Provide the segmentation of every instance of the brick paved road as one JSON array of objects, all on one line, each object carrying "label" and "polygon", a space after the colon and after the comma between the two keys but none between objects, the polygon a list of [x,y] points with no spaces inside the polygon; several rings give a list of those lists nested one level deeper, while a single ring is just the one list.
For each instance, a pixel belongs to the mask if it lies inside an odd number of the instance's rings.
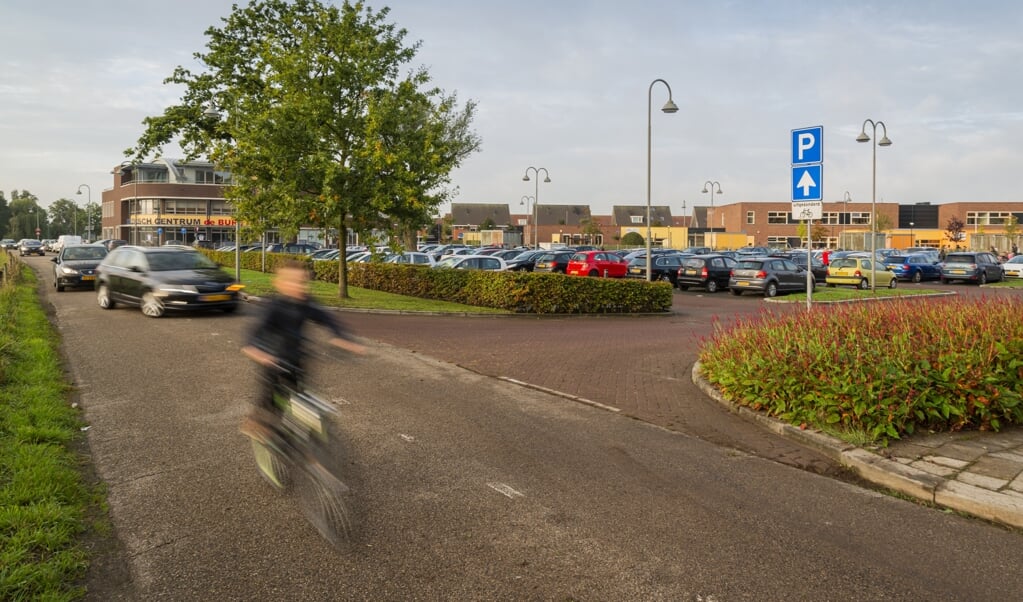
[{"label": "brick paved road", "polygon": [[[772,435],[730,413],[701,393],[689,378],[701,338],[710,335],[715,314],[725,321],[739,315],[750,315],[766,307],[763,298],[687,291],[675,293],[674,310],[670,316],[590,317],[468,317],[345,313],[346,321],[358,336],[422,353],[489,376],[507,377],[618,408],[623,414],[680,432],[818,473],[841,477],[845,472],[818,453]],[[799,309],[773,306],[777,312]]]}]

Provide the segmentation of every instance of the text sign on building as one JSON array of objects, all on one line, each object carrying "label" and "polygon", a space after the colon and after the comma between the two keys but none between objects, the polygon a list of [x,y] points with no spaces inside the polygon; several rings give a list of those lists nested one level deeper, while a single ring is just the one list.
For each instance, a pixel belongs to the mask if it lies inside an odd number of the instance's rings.
[{"label": "text sign on building", "polygon": [[792,130],[791,139],[792,217],[797,220],[822,219],[823,181],[823,125]]}]

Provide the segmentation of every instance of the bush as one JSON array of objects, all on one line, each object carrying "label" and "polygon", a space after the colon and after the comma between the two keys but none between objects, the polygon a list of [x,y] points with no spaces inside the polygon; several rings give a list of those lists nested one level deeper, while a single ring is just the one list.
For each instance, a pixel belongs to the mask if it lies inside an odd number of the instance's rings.
[{"label": "bush", "polygon": [[811,314],[799,313],[779,318],[765,314],[720,329],[703,343],[700,356],[704,376],[734,401],[797,425],[859,433],[883,443],[921,429],[954,431],[969,428],[998,430],[1006,424],[1023,424],[1023,304],[1015,296],[978,299],[906,299],[899,302],[817,306]]}]

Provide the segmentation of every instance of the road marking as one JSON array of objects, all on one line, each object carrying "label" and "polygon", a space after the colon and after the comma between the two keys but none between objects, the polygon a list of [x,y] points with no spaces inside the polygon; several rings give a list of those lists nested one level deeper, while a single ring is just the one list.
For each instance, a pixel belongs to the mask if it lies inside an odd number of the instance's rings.
[{"label": "road marking", "polygon": [[405,434],[399,434],[399,437],[406,441],[407,442],[412,442],[416,440],[413,436]]},{"label": "road marking", "polygon": [[605,410],[617,413],[622,411],[618,408],[578,396],[522,381],[509,377],[500,376],[496,378],[524,387],[532,389],[558,396]]},{"label": "road marking", "polygon": [[511,499],[518,497],[524,497],[524,494],[516,490],[507,484],[501,483],[495,483],[487,483],[487,486]]}]

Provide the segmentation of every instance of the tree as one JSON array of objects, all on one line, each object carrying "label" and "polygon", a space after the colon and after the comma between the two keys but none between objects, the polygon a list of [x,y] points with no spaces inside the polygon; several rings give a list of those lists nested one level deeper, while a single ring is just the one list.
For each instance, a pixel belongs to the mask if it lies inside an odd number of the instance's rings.
[{"label": "tree", "polygon": [[79,226],[81,222],[81,217],[80,208],[72,201],[65,198],[61,198],[51,204],[49,208],[51,233],[56,234],[74,234],[80,231]]},{"label": "tree", "polygon": [[892,221],[891,217],[886,214],[877,214],[875,223],[874,232],[883,232],[892,228]]},{"label": "tree", "polygon": [[824,242],[831,233],[831,230],[825,225],[818,221],[813,226],[811,230],[812,240],[817,241]]},{"label": "tree", "polygon": [[479,225],[480,230],[492,230],[496,228],[496,224],[492,218],[488,217]]},{"label": "tree", "polygon": [[621,239],[621,245],[628,247],[633,246],[641,246],[645,244],[643,236],[637,232],[627,232]]},{"label": "tree", "polygon": [[[379,229],[414,232],[430,222],[436,207],[451,197],[450,172],[479,147],[479,139],[470,129],[475,103],[459,108],[456,96],[428,86],[430,79],[425,69],[413,70],[401,78],[398,70],[413,59],[420,44],[404,45],[405,30],[385,21],[390,9],[375,12],[360,2],[345,1],[338,7],[315,0],[254,0],[246,8],[236,6],[221,28],[208,28],[207,52],[194,55],[207,69],[199,74],[179,66],[165,82],[186,87],[180,103],[166,109],[163,115],[145,119],[146,131],[126,154],[140,160],[177,137],[189,158],[204,154],[233,173],[236,184],[224,191],[242,223],[273,225],[287,235],[305,224],[337,229],[342,241],[350,229],[365,235]],[[347,266],[342,253],[338,295],[347,297]]]},{"label": "tree", "polygon": [[1004,229],[1008,242],[1010,248],[1017,243],[1018,227],[1018,218],[1014,215],[1010,215],[1005,224]]},{"label": "tree", "polygon": [[952,216],[947,221],[945,230],[945,234],[951,244],[959,243],[964,237],[965,224],[962,219],[956,216]]}]

